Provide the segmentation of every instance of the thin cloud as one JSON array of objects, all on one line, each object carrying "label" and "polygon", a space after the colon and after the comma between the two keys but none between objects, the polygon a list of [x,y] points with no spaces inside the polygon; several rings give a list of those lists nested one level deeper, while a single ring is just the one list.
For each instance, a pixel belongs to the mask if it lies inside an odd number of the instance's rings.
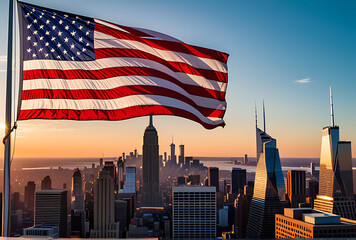
[{"label": "thin cloud", "polygon": [[311,83],[311,79],[309,78],[302,78],[304,79],[296,80],[295,83],[305,84],[303,83]]}]

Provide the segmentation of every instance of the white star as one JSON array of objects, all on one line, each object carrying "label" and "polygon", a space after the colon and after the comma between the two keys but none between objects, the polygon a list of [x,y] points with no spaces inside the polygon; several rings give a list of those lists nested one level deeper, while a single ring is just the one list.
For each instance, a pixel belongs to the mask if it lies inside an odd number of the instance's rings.
[{"label": "white star", "polygon": [[39,18],[42,18],[42,15],[40,15]]},{"label": "white star", "polygon": [[46,53],[45,52],[45,57],[48,57],[50,55]]},{"label": "white star", "polygon": [[35,8],[34,9],[33,7],[32,12],[35,12]]},{"label": "white star", "polygon": [[37,19],[36,19],[32,22],[37,23]]},{"label": "white star", "polygon": [[37,42],[33,42],[33,46],[37,46],[39,44]]},{"label": "white star", "polygon": [[29,53],[33,50],[30,48],[28,48],[27,51]]},{"label": "white star", "polygon": [[69,39],[67,37],[63,40],[66,42],[68,42]]},{"label": "white star", "polygon": [[30,25],[27,25],[27,29],[29,29],[30,28],[32,24],[28,24]]},{"label": "white star", "polygon": [[87,25],[91,24],[90,23],[90,21],[87,21]]},{"label": "white star", "polygon": [[50,22],[50,20],[46,20],[46,24],[49,24]]},{"label": "white star", "polygon": [[74,57],[71,57],[72,60],[74,60]]},{"label": "white star", "polygon": [[65,25],[65,29],[68,30],[69,28],[68,24],[66,27]]},{"label": "white star", "polygon": [[86,46],[89,46],[91,44],[87,43]]},{"label": "white star", "polygon": [[86,48],[83,48],[82,51],[85,52],[86,50]]},{"label": "white star", "polygon": [[89,35],[90,31],[88,30],[86,33],[86,35]]},{"label": "white star", "polygon": [[64,15],[64,18],[67,18],[68,16],[69,15]]},{"label": "white star", "polygon": [[56,12],[53,12],[54,15],[56,15]]},{"label": "white star", "polygon": [[79,42],[82,42],[83,40],[83,38],[81,36],[79,39]]},{"label": "white star", "polygon": [[46,41],[45,46],[49,46],[49,43],[47,42]]},{"label": "white star", "polygon": [[80,54],[80,52],[78,50],[77,53],[78,57]]},{"label": "white star", "polygon": [[58,33],[58,36],[62,36],[62,32],[60,30]]},{"label": "white star", "polygon": [[76,19],[80,19],[79,16],[76,16]]},{"label": "white star", "polygon": [[74,31],[70,33],[72,34],[70,35],[75,36],[76,32]]},{"label": "white star", "polygon": [[55,24],[54,26],[53,24],[52,29],[55,30],[56,28]]},{"label": "white star", "polygon": [[32,56],[33,56],[34,59],[36,56],[36,54],[34,52]]},{"label": "white star", "polygon": [[26,19],[29,15],[29,13],[28,13],[25,15]]},{"label": "white star", "polygon": [[44,37],[42,36],[41,35],[40,40],[43,40]]},{"label": "white star", "polygon": [[53,36],[51,39],[51,41],[53,41],[57,38]]},{"label": "white star", "polygon": [[57,46],[58,48],[61,47],[61,43],[58,43]]},{"label": "white star", "polygon": [[57,17],[53,16],[51,17],[54,19]]},{"label": "white star", "polygon": [[73,19],[72,24],[75,24],[76,21],[74,20]]},{"label": "white star", "polygon": [[62,58],[58,55],[57,58],[58,59]]},{"label": "white star", "polygon": [[36,30],[32,33],[35,35],[37,35],[38,31]]},{"label": "white star", "polygon": [[43,50],[43,48],[41,48],[40,47],[39,52],[42,52]]},{"label": "white star", "polygon": [[82,25],[78,27],[80,30],[84,27]]},{"label": "white star", "polygon": [[67,50],[64,50],[63,53],[66,54],[67,54]]},{"label": "white star", "polygon": [[63,22],[61,19],[59,22],[60,26]]},{"label": "white star", "polygon": [[27,39],[29,42],[31,40],[31,36],[28,36]]},{"label": "white star", "polygon": [[55,50],[53,48],[49,51],[54,52],[55,52]]},{"label": "white star", "polygon": [[70,45],[71,49],[74,49],[75,46],[76,45],[72,44]]},{"label": "white star", "polygon": [[41,15],[44,15],[46,13],[42,12]]},{"label": "white star", "polygon": [[42,25],[38,28],[43,29],[44,27],[44,25]]},{"label": "white star", "polygon": [[48,35],[51,33],[48,31],[47,30],[45,34]]}]

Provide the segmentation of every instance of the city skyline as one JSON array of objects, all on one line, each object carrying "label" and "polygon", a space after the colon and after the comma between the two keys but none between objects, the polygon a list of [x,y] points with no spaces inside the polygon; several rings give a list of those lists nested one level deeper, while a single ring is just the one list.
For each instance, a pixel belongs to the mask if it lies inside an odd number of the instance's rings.
[{"label": "city skyline", "polygon": [[[33,0],[28,2],[49,7],[104,19],[121,24],[146,28],[166,33],[192,44],[212,48],[229,53],[229,84],[227,99],[226,127],[208,131],[197,124],[185,119],[168,116],[155,116],[156,127],[160,135],[161,153],[169,151],[169,142],[173,135],[176,146],[182,142],[187,146],[185,155],[196,156],[242,157],[246,154],[255,158],[254,119],[254,106],[256,101],[261,124],[262,102],[264,98],[266,105],[266,119],[268,132],[279,138],[280,158],[293,157],[320,157],[321,129],[329,123],[328,88],[333,87],[335,102],[335,120],[337,125],[344,126],[340,132],[341,138],[352,142],[356,141],[356,131],[352,121],[356,116],[354,108],[356,101],[352,91],[354,84],[355,71],[352,67],[352,61],[355,51],[354,40],[356,35],[352,29],[356,22],[352,13],[356,6],[350,1],[337,2],[329,1],[303,1],[284,3],[280,1],[271,1],[267,3],[260,1],[256,5],[247,1],[225,1],[222,5],[211,1],[189,3],[190,9],[185,9],[184,4],[168,3],[157,1],[146,7],[139,1],[122,2],[119,7],[114,1],[105,1],[101,3],[85,3],[87,7],[83,8],[84,1],[54,3],[41,0]],[[36,120],[19,122],[16,145],[15,157],[84,157],[117,156],[128,149],[140,148],[141,132],[146,125],[147,117],[143,117],[129,120],[116,122],[95,121],[91,122],[57,121]],[[7,25],[3,24],[0,28],[1,35],[0,60],[0,77],[2,86],[5,86],[6,48]],[[7,3],[2,3],[1,14],[2,22],[7,23]],[[4,119],[4,103],[0,107],[0,119]],[[0,91],[1,102],[4,102],[4,87]],[[355,158],[356,146],[352,144],[353,155]],[[97,139],[105,139],[101,145]],[[212,32],[219,38],[211,37]],[[137,18],[135,14],[140,14],[141,18]],[[4,131],[2,126],[0,133]]]}]

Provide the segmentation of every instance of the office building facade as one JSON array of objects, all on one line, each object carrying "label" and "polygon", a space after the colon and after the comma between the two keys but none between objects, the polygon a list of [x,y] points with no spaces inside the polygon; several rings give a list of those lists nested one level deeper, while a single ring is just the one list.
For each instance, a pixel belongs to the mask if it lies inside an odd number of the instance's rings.
[{"label": "office building facade", "polygon": [[289,170],[287,173],[287,192],[290,203],[292,208],[295,208],[299,206],[299,203],[305,203],[306,201],[306,175],[305,171],[297,170]]},{"label": "office building facade", "polygon": [[232,191],[233,195],[234,193],[238,194],[243,193],[244,189],[244,187],[246,184],[246,169],[237,168],[233,168],[232,171],[231,181],[232,187]]}]

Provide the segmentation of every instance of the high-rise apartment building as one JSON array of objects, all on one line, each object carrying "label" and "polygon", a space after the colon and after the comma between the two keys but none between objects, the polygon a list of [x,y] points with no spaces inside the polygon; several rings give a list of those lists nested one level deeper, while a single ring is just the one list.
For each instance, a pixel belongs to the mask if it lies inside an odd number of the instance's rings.
[{"label": "high-rise apartment building", "polygon": [[99,175],[94,185],[94,228],[91,230],[90,235],[91,238],[119,238],[119,223],[115,223],[115,196],[114,198],[115,190],[114,179],[109,171],[102,169],[99,173]]},{"label": "high-rise apartment building", "polygon": [[237,168],[233,168],[232,170],[231,177],[232,191],[233,195],[234,193],[238,194],[243,193],[244,189],[244,187],[246,184],[246,169]]},{"label": "high-rise apartment building", "polygon": [[64,238],[68,237],[68,227],[67,204],[67,190],[61,189],[55,189],[51,190],[44,190],[36,191],[35,210],[35,214],[34,225],[36,226],[40,225],[51,226],[58,226],[59,230],[59,237]]},{"label": "high-rise apartment building", "polygon": [[159,153],[158,136],[156,128],[153,125],[153,120],[151,114],[149,124],[146,128],[143,139],[143,156],[142,169],[143,173],[142,194],[142,206],[153,207],[162,206],[161,199],[159,189]]},{"label": "high-rise apartment building", "polygon": [[305,203],[306,199],[306,175],[305,171],[297,170],[289,170],[287,173],[287,191],[289,200],[292,208],[295,208],[299,206],[299,203]]},{"label": "high-rise apartment building", "polygon": [[277,213],[283,213],[284,207],[288,206],[288,202],[284,201],[285,195],[285,188],[284,179],[279,156],[279,152],[276,145],[276,140],[268,135],[263,131],[260,130],[261,136],[265,137],[268,136],[269,140],[260,141],[259,144],[263,144],[262,150],[260,153],[256,171],[253,197],[251,203],[246,234],[247,238],[274,238],[274,215]]},{"label": "high-rise apartment building", "polygon": [[219,192],[219,168],[215,167],[209,167],[208,170],[208,185],[210,186],[214,186],[216,187],[216,191]]},{"label": "high-rise apartment building", "polygon": [[331,126],[324,127],[322,135],[322,141],[320,161],[319,186],[319,195],[314,202],[314,207],[316,210],[327,211],[331,213],[337,214],[345,218],[356,219],[356,204],[354,200],[353,178],[352,165],[351,142],[339,141],[339,127],[335,126],[334,119],[333,102],[330,88],[331,119]]},{"label": "high-rise apartment building", "polygon": [[80,170],[77,168],[74,172],[72,179],[72,195],[71,193],[72,199],[72,204],[71,206],[72,210],[85,210],[84,194],[83,191],[82,176]]},{"label": "high-rise apartment building", "polygon": [[217,216],[216,205],[216,191],[215,187],[209,186],[191,186],[173,186],[173,212],[172,216],[173,220],[173,224],[172,228],[173,232],[173,239],[216,239],[216,220]]}]

